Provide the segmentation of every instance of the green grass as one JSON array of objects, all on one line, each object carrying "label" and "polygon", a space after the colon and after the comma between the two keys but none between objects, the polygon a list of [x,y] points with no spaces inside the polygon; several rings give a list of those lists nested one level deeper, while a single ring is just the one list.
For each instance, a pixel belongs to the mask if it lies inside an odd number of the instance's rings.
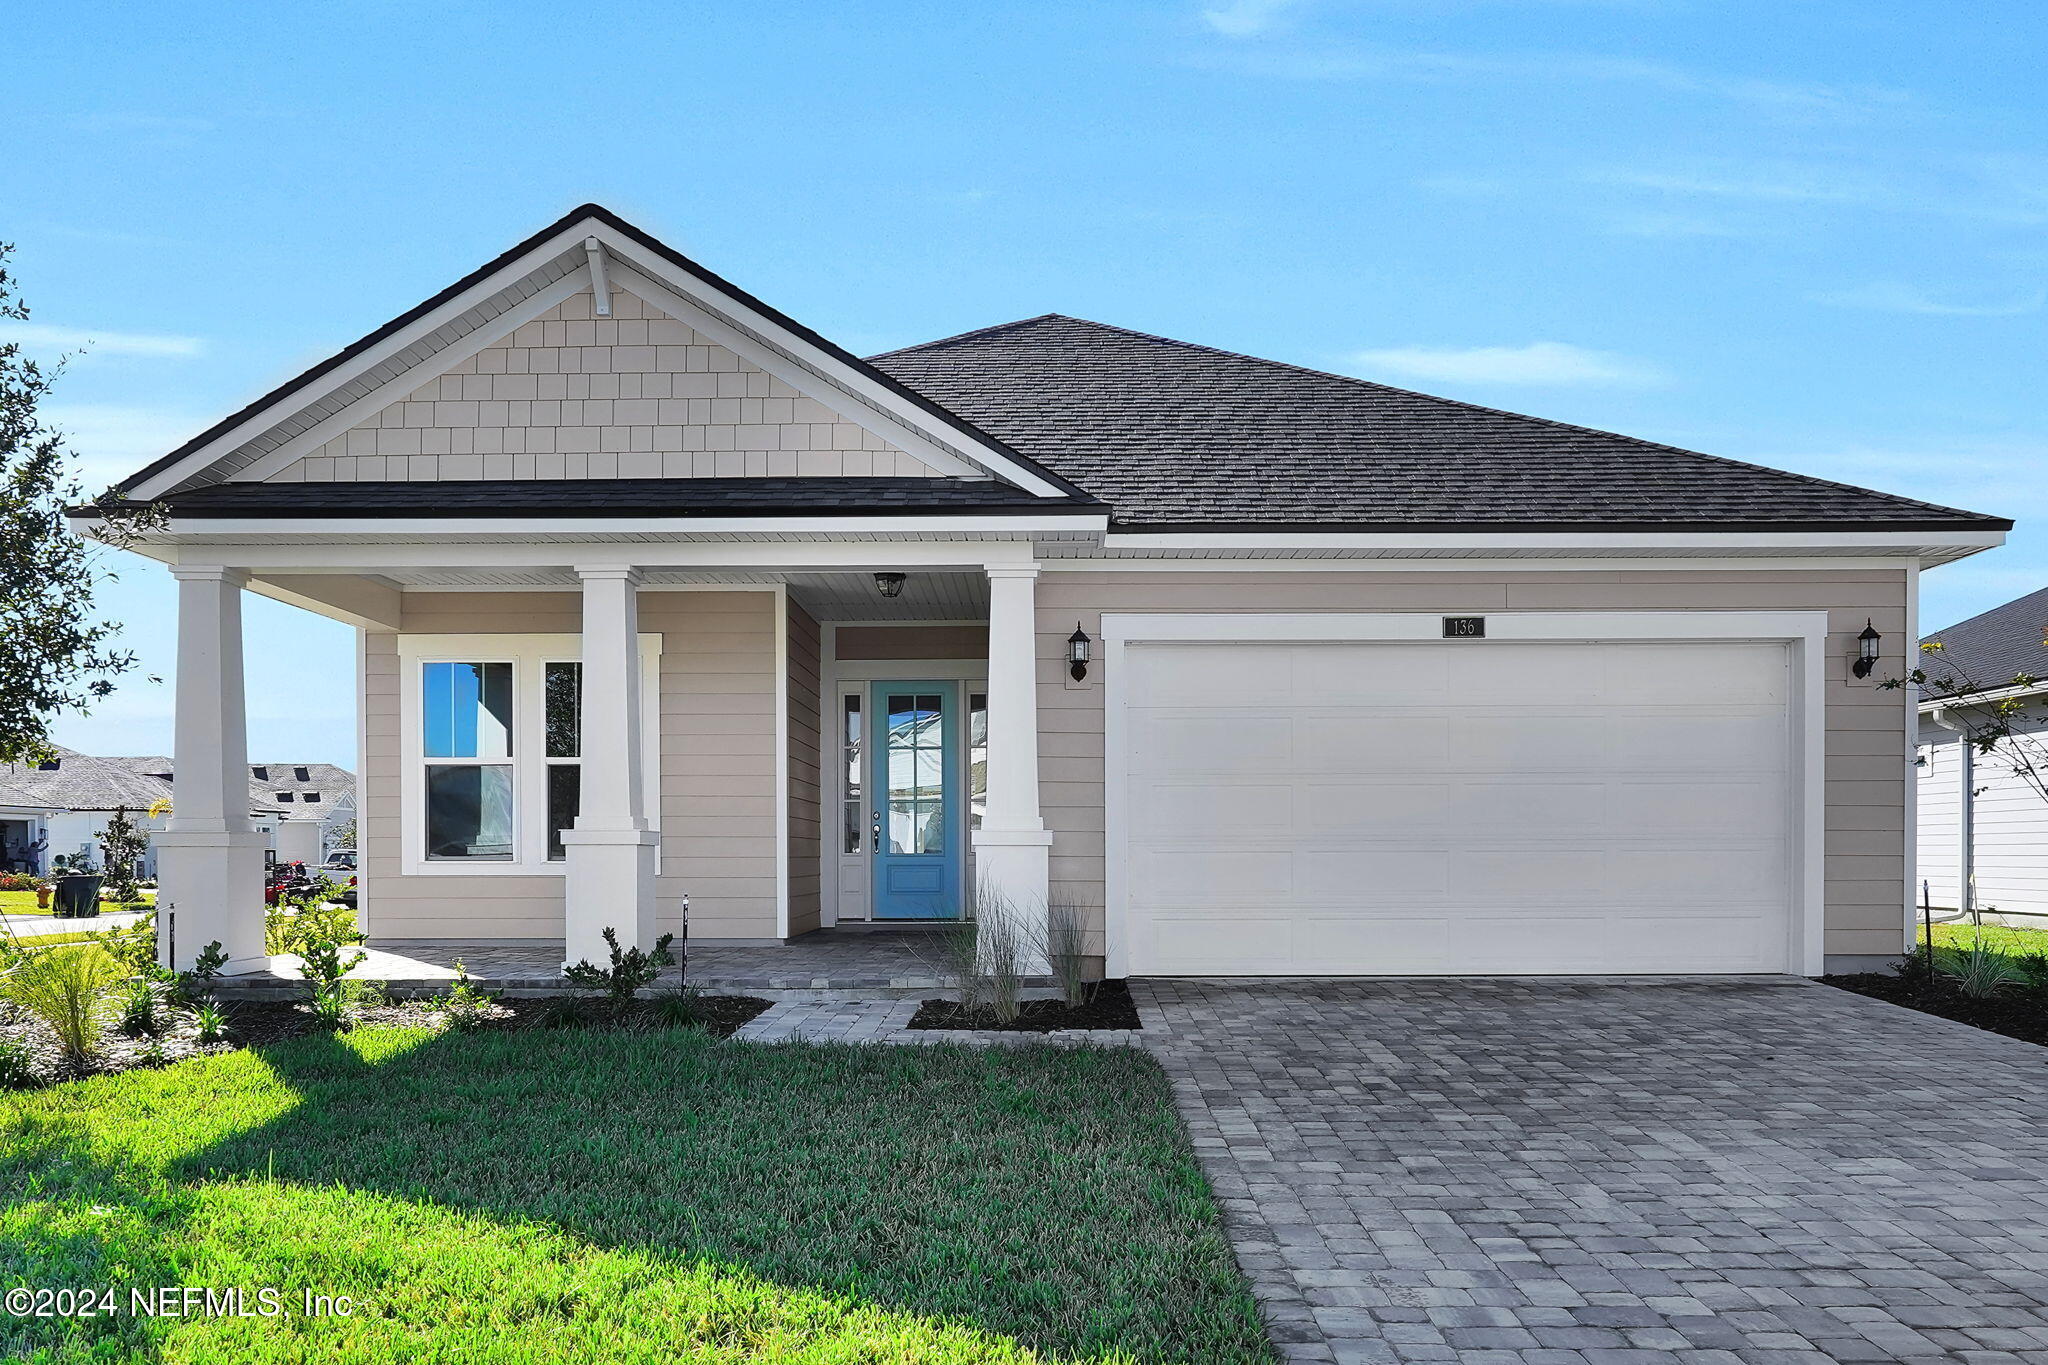
[{"label": "green grass", "polygon": [[[21,915],[47,915],[53,912],[48,908],[38,908],[36,891],[32,890],[0,890],[0,915],[10,916]],[[102,912],[110,912],[121,910],[146,910],[152,908],[154,893],[145,891],[142,899],[118,905],[110,901],[102,901]]]},{"label": "green grass", "polygon": [[65,1322],[0,1316],[0,1358],[96,1361],[782,1362],[1270,1361],[1271,1355],[1157,1063],[1129,1050],[722,1044],[694,1031],[443,1034],[378,1028],[0,1098],[0,1286],[129,1286],[195,1285],[350,1295],[353,1317],[134,1319]]},{"label": "green grass", "polygon": [[[1989,949],[2017,956],[2038,952],[2048,954],[2048,930],[2027,929],[1988,924],[1982,927],[1983,941]],[[1977,929],[1968,922],[1947,924],[1935,924],[1932,929],[1934,943],[1941,948],[1969,949],[1975,945]],[[1927,936],[1924,930],[1917,936],[1917,941],[1925,943]]]}]

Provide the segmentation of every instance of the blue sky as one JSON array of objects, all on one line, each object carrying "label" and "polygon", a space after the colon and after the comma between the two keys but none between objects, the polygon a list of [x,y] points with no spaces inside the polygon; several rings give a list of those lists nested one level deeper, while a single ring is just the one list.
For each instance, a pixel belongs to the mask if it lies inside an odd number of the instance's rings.
[{"label": "blue sky", "polygon": [[[34,319],[24,339],[52,353],[97,339],[66,373],[54,408],[97,477],[127,472],[585,200],[604,202],[852,349],[869,352],[1043,311],[1061,311],[2020,518],[2010,546],[1925,577],[1925,622],[1942,625],[2048,583],[2048,401],[2041,374],[2048,319],[2048,8],[2033,2],[1618,0],[1161,0],[1151,3],[545,5],[533,3],[162,6],[25,0],[10,11],[0,90],[11,145],[0,215]],[[251,752],[259,758],[352,761],[351,633],[302,613],[250,600]],[[170,687],[135,682],[59,738],[99,753],[169,747]],[[171,671],[172,599],[162,571],[133,561],[103,600],[154,672]]]}]

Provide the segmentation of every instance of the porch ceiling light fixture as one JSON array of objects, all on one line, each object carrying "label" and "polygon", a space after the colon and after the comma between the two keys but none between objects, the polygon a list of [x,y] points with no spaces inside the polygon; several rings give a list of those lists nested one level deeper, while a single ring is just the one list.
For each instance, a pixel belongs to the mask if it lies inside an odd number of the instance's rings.
[{"label": "porch ceiling light fixture", "polygon": [[882,597],[892,599],[900,596],[907,576],[900,572],[879,572],[874,574],[874,584]]},{"label": "porch ceiling light fixture", "polygon": [[1874,623],[1867,617],[1865,629],[1856,637],[1856,652],[1851,662],[1851,671],[1857,679],[1867,678],[1872,673],[1879,658],[1882,636],[1874,627]]},{"label": "porch ceiling light fixture", "polygon": [[1077,621],[1076,629],[1068,639],[1067,648],[1070,675],[1076,682],[1086,679],[1091,655],[1092,641]]}]

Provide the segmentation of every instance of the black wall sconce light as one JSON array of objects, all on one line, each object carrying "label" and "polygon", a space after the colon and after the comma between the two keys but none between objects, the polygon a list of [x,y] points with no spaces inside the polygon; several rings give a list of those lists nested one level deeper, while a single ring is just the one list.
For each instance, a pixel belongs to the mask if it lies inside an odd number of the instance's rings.
[{"label": "black wall sconce light", "polygon": [[1874,623],[1867,617],[1866,626],[1856,638],[1857,649],[1851,664],[1851,671],[1857,679],[1867,678],[1873,672],[1879,657],[1882,636],[1874,627]]},{"label": "black wall sconce light", "polygon": [[1077,682],[1086,679],[1091,655],[1092,641],[1077,621],[1076,629],[1068,639],[1067,648],[1070,676]]},{"label": "black wall sconce light", "polygon": [[874,584],[882,597],[892,599],[899,597],[906,581],[906,575],[899,572],[879,572],[874,574]]}]

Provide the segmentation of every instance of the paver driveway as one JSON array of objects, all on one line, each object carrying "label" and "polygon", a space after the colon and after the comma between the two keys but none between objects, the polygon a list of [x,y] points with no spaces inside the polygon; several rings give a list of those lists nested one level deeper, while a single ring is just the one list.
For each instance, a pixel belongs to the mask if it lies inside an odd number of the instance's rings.
[{"label": "paver driveway", "polygon": [[1149,1046],[1168,1064],[1244,1263],[1288,1359],[1618,1365],[1664,1360],[1755,1365],[1836,1360],[2048,1361],[2048,1051],[1809,983],[1415,982],[1139,983]]}]

